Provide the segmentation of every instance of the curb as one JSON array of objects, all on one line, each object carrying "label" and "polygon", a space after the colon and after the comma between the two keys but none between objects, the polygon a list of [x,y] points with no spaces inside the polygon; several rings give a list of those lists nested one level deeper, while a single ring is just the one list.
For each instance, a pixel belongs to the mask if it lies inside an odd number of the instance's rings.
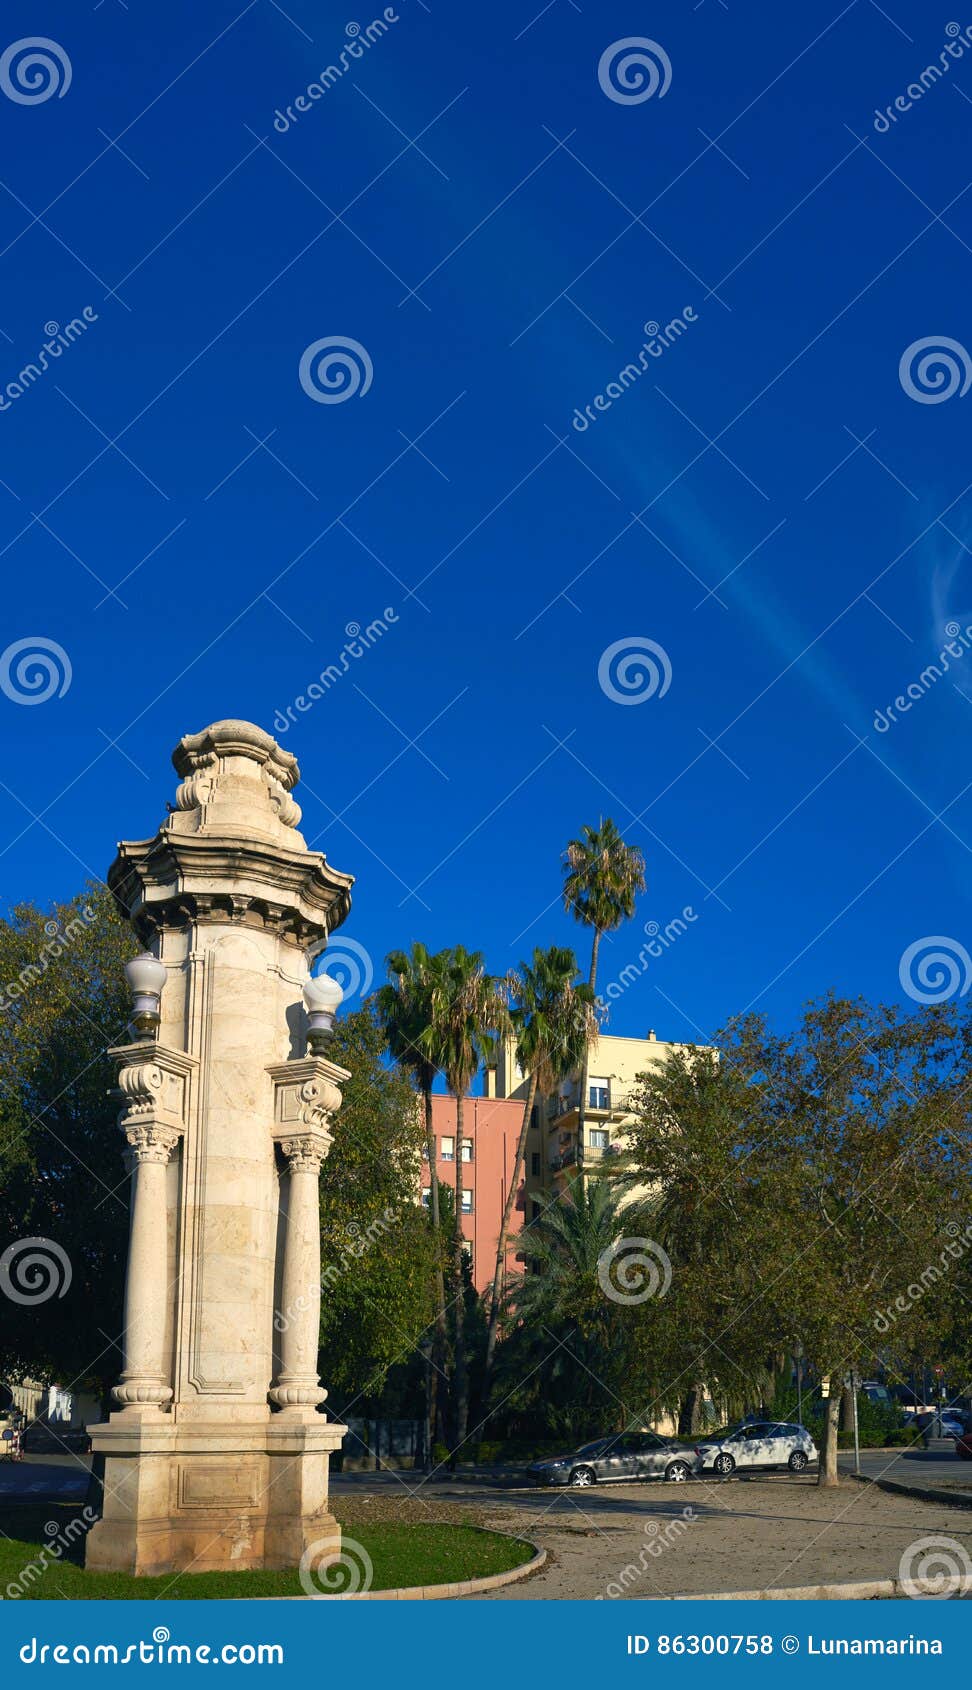
[{"label": "curb", "polygon": [[957,1493],[939,1489],[915,1486],[902,1482],[861,1474],[850,1473],[846,1475],[865,1485],[872,1485],[889,1493],[967,1510],[972,1508],[972,1490]]},{"label": "curb", "polygon": [[890,1579],[852,1583],[819,1584],[804,1587],[776,1588],[716,1593],[682,1592],[662,1600],[685,1601],[822,1600],[869,1600],[874,1599],[966,1596],[972,1595],[972,1574],[958,1574],[949,1576],[935,1592],[920,1590],[911,1580]]},{"label": "curb", "polygon": [[[543,1567],[547,1560],[547,1551],[534,1544],[531,1540],[504,1533],[493,1533],[493,1535],[508,1537],[513,1541],[526,1543],[536,1551],[529,1561],[508,1571],[479,1578],[443,1584],[338,1593],[317,1593],[298,1596],[256,1598],[267,1601],[293,1600],[304,1601],[389,1600],[434,1600],[473,1596],[520,1580]],[[237,1600],[254,1600],[251,1598],[237,1598]]]}]

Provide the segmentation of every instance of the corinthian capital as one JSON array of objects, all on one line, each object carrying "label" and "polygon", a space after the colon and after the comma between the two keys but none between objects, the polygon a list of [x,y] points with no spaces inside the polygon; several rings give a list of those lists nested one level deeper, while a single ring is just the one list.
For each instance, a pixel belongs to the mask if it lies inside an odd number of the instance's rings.
[{"label": "corinthian capital", "polygon": [[319,1174],[321,1166],[329,1151],[331,1142],[330,1135],[323,1133],[308,1133],[284,1137],[277,1140],[286,1159],[291,1173],[302,1171],[309,1171],[315,1174]]},{"label": "corinthian capital", "polygon": [[181,1135],[178,1130],[155,1123],[133,1123],[124,1125],[123,1129],[134,1163],[148,1163],[167,1164],[172,1151],[178,1143]]}]

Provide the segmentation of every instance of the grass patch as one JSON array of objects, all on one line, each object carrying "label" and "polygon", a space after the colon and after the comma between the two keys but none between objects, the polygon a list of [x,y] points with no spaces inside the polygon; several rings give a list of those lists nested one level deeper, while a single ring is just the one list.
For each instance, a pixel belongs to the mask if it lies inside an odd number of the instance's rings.
[{"label": "grass patch", "polygon": [[[160,1598],[181,1599],[280,1597],[304,1594],[296,1569],[284,1572],[193,1573],[136,1579],[124,1574],[87,1572],[83,1566],[83,1535],[68,1541],[57,1559],[57,1547],[64,1544],[64,1529],[81,1515],[81,1508],[48,1506],[6,1509],[0,1517],[0,1597],[23,1600]],[[356,1509],[356,1518],[341,1522],[345,1538],[362,1547],[374,1566],[373,1590],[460,1581],[512,1570],[530,1560],[534,1552],[530,1544],[449,1520],[371,1518]],[[349,1559],[360,1565],[360,1555],[353,1550]],[[56,1535],[47,1528],[53,1523],[59,1528]]]}]

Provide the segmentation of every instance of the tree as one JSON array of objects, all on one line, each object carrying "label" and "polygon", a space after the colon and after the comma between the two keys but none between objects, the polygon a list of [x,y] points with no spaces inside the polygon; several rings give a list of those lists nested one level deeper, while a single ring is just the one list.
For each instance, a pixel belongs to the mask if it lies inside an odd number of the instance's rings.
[{"label": "tree", "polygon": [[[613,821],[609,817],[594,828],[584,826],[581,837],[569,842],[565,850],[563,896],[564,906],[577,920],[592,929],[592,941],[589,986],[595,992],[600,940],[605,932],[613,931],[634,914],[636,896],[645,889],[644,861],[640,851],[627,845]],[[578,1167],[582,1169],[589,1072],[589,1044],[582,1063],[577,1135]]]},{"label": "tree", "polygon": [[605,1267],[624,1234],[638,1226],[637,1210],[622,1209],[623,1195],[614,1183],[597,1177],[571,1184],[517,1239],[527,1270],[512,1286],[507,1301],[507,1336],[497,1355],[498,1383],[512,1407],[558,1435],[574,1439],[620,1429],[633,1422],[640,1424],[640,1405],[648,1394],[641,1353],[630,1342],[641,1311],[617,1301],[605,1292]]},{"label": "tree", "polygon": [[[506,984],[487,975],[481,953],[458,947],[438,954],[432,994],[431,1021],[419,1041],[444,1074],[449,1091],[456,1100],[455,1188],[455,1281],[462,1285],[463,1238],[461,1232],[464,1098],[475,1073],[495,1043],[496,1036],[506,1030],[509,1022]],[[462,1300],[460,1296],[456,1306],[453,1391],[454,1405],[452,1455],[465,1443],[468,1421],[469,1389]]]},{"label": "tree", "polygon": [[435,1270],[435,1339],[427,1362],[429,1438],[431,1444],[435,1418],[436,1382],[445,1370],[448,1349],[443,1254],[443,1232],[440,1215],[432,1099],[438,1064],[428,1045],[427,1034],[433,1020],[433,993],[439,961],[423,944],[415,942],[410,953],[400,950],[390,953],[386,961],[391,982],[379,988],[375,996],[378,1018],[383,1028],[390,1055],[412,1079],[423,1099],[425,1148],[430,1174],[430,1220],[436,1255]]},{"label": "tree", "polygon": [[766,1388],[765,1355],[783,1340],[775,1312],[753,1301],[753,1265],[766,1263],[779,1195],[764,1177],[760,1153],[767,1131],[761,1087],[745,1074],[731,1049],[731,1041],[720,1034],[720,1048],[674,1049],[663,1067],[641,1074],[630,1102],[633,1118],[625,1127],[628,1147],[618,1166],[623,1186],[646,1192],[646,1226],[670,1262],[671,1285],[665,1299],[667,1375],[654,1384],[686,1435],[696,1433],[706,1389],[726,1407],[751,1405]]},{"label": "tree", "polygon": [[[771,1251],[776,1270],[760,1289],[781,1324],[794,1326],[821,1375],[831,1377],[818,1482],[837,1484],[837,1447],[843,1376],[873,1368],[879,1317],[904,1289],[919,1283],[940,1252],[946,1223],[967,1219],[972,1188],[967,1090],[969,1078],[951,1006],[924,1007],[915,1012],[830,997],[808,1007],[799,1031],[789,1039],[772,1037],[761,1018],[749,1018],[736,1028],[736,1049],[746,1072],[761,1083],[770,1131],[760,1160],[781,1204]],[[899,1337],[934,1345],[940,1330],[941,1308],[934,1297],[907,1297]]]},{"label": "tree", "polygon": [[415,1201],[415,1182],[424,1133],[410,1082],[403,1069],[384,1064],[385,1032],[371,1004],[337,1020],[329,1049],[331,1058],[351,1073],[343,1088],[343,1104],[333,1126],[333,1145],[320,1173],[322,1291],[320,1372],[325,1385],[339,1396],[345,1410],[354,1399],[379,1395],[389,1370],[408,1355],[434,1315],[436,1247],[425,1212]]},{"label": "tree", "polygon": [[[0,1293],[0,1365],[8,1375],[29,1376],[104,1395],[121,1370],[122,1299],[128,1240],[128,1184],[117,1125],[118,1104],[108,1093],[117,1078],[106,1048],[126,1040],[131,1001],[122,971],[137,945],[105,889],[91,885],[76,897],[43,910],[32,904],[18,905],[0,926],[0,1254],[9,1249],[8,1275],[21,1291],[51,1289],[47,1298],[30,1301]],[[27,1251],[16,1248],[29,1237],[49,1240],[55,1249],[44,1252],[51,1267],[28,1271]]]},{"label": "tree", "polygon": [[538,1090],[542,1094],[552,1089],[558,1080],[582,1065],[588,1046],[598,1031],[592,986],[577,982],[577,960],[571,949],[552,947],[546,951],[534,949],[532,963],[522,963],[513,983],[516,1001],[512,1016],[517,1063],[529,1078],[517,1148],[500,1227],[488,1317],[483,1387],[483,1398],[487,1401],[497,1338],[511,1214],[523,1172],[530,1119]]}]

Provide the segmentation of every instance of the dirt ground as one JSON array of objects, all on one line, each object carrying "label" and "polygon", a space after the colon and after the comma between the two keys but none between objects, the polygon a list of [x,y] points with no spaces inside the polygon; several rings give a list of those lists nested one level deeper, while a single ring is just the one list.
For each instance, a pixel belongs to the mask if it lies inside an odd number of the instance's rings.
[{"label": "dirt ground", "polygon": [[522,1509],[487,1511],[487,1523],[501,1529],[521,1532],[550,1551],[548,1565],[528,1580],[492,1594],[507,1599],[623,1599],[806,1586],[824,1582],[855,1582],[896,1577],[903,1552],[923,1538],[945,1536],[959,1546],[955,1558],[972,1557],[972,1512],[895,1495],[846,1479],[836,1491],[820,1490],[813,1480],[783,1476],[750,1481],[614,1490],[540,1499],[531,1516]]},{"label": "dirt ground", "polygon": [[472,1600],[640,1599],[663,1596],[806,1586],[824,1582],[856,1582],[897,1577],[902,1554],[922,1539],[946,1537],[958,1548],[945,1551],[958,1563],[972,1555],[972,1511],[890,1494],[848,1478],[834,1491],[819,1489],[813,1479],[782,1475],[757,1479],[596,1488],[585,1492],[561,1491],[443,1499],[424,1494],[360,1498],[336,1508],[351,1532],[354,1516],[461,1519],[528,1537],[549,1551],[546,1566],[526,1579]]}]

